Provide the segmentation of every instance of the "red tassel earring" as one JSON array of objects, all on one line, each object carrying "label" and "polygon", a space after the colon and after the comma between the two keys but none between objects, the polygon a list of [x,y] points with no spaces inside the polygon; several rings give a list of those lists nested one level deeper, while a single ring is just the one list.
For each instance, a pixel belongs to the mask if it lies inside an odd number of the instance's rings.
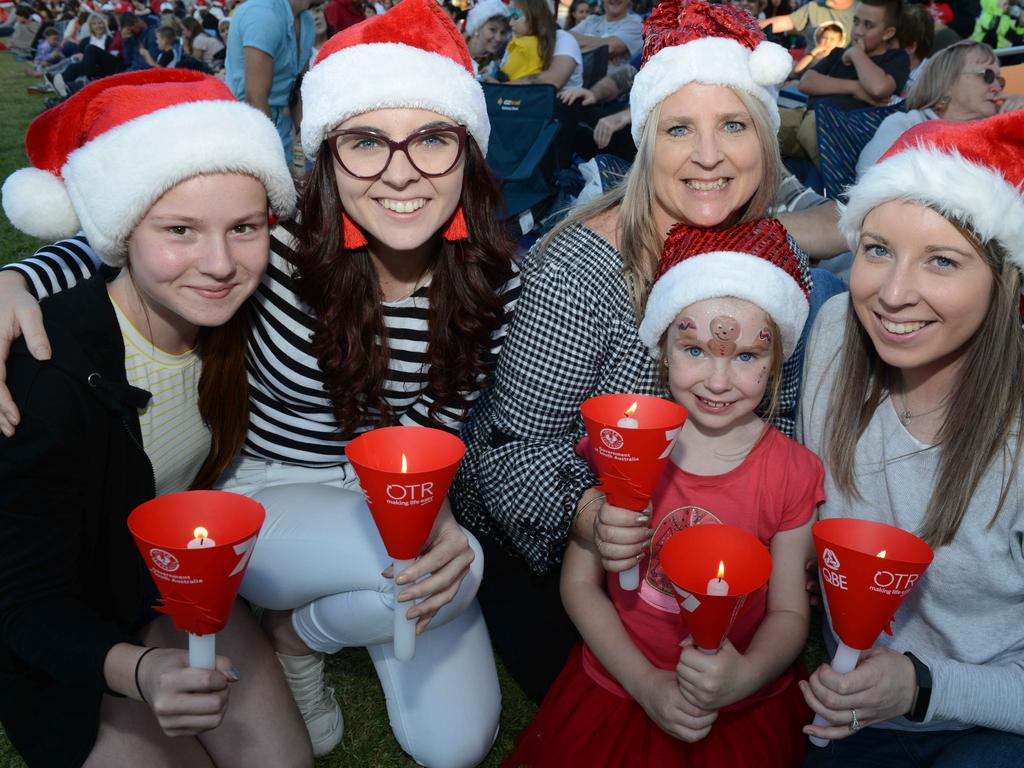
[{"label": "red tassel earring", "polygon": [[343,211],[341,216],[343,232],[343,245],[348,250],[354,250],[363,248],[367,246],[368,242],[362,232]]},{"label": "red tassel earring", "polygon": [[444,240],[455,241],[468,239],[469,235],[462,207],[460,203],[449,222],[443,233]]}]

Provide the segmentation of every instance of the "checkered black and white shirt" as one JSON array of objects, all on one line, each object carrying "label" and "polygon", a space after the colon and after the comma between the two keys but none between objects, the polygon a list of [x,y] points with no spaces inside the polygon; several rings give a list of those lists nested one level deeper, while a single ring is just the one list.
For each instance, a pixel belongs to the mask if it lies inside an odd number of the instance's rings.
[{"label": "checkered black and white shirt", "polygon": [[[524,559],[535,573],[542,573],[560,563],[577,503],[584,491],[598,483],[586,462],[574,452],[585,431],[579,407],[586,398],[611,392],[668,396],[658,383],[657,365],[638,338],[638,325],[623,272],[623,256],[609,243],[586,227],[578,225],[566,229],[541,255],[535,246],[523,263],[521,300],[499,361],[494,386],[478,400],[463,434],[468,449],[450,496],[460,523],[493,537]],[[779,414],[774,423],[785,433],[792,436],[802,355],[795,355],[783,370]],[[791,240],[805,271],[808,259]]]}]

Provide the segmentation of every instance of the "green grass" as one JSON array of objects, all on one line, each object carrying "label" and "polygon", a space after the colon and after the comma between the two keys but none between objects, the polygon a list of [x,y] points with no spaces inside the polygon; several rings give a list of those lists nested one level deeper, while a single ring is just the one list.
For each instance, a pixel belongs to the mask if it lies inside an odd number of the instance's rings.
[{"label": "green grass", "polygon": [[[387,768],[416,765],[401,749],[393,737],[388,720],[383,693],[367,653],[362,649],[349,649],[331,658],[328,663],[328,684],[335,688],[345,716],[345,735],[342,744],[330,755],[317,761],[318,768]],[[16,62],[9,53],[0,53],[0,88],[4,103],[0,113],[0,179],[4,179],[12,172],[29,164],[24,149],[24,135],[29,122],[43,110],[43,96],[26,94],[26,87],[39,81],[23,76],[24,63]],[[496,767],[511,750],[515,736],[533,717],[535,707],[499,666],[503,698],[501,727],[496,745],[483,765]],[[32,253],[42,243],[15,230],[0,212],[0,264]],[[0,730],[0,768],[24,768],[22,762]]]},{"label": "green grass", "polygon": [[[328,683],[335,688],[345,716],[345,735],[341,746],[330,755],[317,761],[317,768],[383,768],[415,766],[394,740],[388,720],[383,694],[368,656],[363,649],[349,649],[331,658],[328,663]],[[27,125],[43,108],[43,96],[26,94],[26,87],[36,81],[23,76],[25,64],[14,61],[10,54],[2,53],[0,57],[0,93],[4,94],[4,106],[0,113],[0,180],[27,163],[23,141]],[[483,766],[498,766],[503,758],[510,753],[515,736],[533,718],[536,708],[498,664],[503,698],[501,728],[496,743]],[[30,254],[41,244],[14,229],[0,211],[0,264]],[[821,661],[820,626],[816,621],[803,659],[811,670]],[[23,768],[23,764],[0,730],[0,768]]]}]

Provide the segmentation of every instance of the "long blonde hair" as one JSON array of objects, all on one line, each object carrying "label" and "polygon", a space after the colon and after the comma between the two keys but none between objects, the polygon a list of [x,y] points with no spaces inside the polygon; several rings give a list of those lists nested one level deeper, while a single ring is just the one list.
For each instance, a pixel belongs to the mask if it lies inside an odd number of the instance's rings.
[{"label": "long blonde hair", "polygon": [[[919,534],[933,548],[951,543],[975,493],[989,467],[1001,456],[1004,477],[998,504],[989,524],[993,524],[1003,508],[1021,460],[1024,425],[1024,340],[1020,318],[1021,274],[997,243],[983,243],[963,222],[951,221],[975,248],[994,276],[987,310],[979,330],[966,342],[957,380],[948,395],[946,417],[935,442],[940,452],[934,487]],[[848,498],[862,499],[855,482],[855,457],[858,442],[876,412],[898,383],[898,372],[883,361],[850,305],[839,357],[839,372],[830,396],[826,433],[830,435],[828,463],[837,486]],[[1012,456],[1007,444],[1012,436],[1017,441]]]},{"label": "long blonde hair", "polygon": [[[624,261],[624,274],[628,283],[637,320],[642,319],[646,302],[664,243],[665,233],[658,232],[654,219],[654,195],[651,171],[661,107],[660,103],[650,114],[641,135],[635,160],[623,181],[595,200],[574,208],[567,217],[544,237],[539,246],[539,253],[543,254],[551,244],[567,228],[582,224],[607,211],[618,208],[617,224],[618,246]],[[774,201],[782,171],[778,142],[767,107],[758,99],[741,90],[729,88],[740,100],[750,114],[762,155],[762,181],[744,207],[739,223],[765,217]]]}]

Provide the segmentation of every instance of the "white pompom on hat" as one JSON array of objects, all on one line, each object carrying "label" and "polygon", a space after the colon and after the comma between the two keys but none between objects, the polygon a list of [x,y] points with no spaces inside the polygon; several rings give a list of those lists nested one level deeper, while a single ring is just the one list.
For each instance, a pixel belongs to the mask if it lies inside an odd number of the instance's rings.
[{"label": "white pompom on hat", "polygon": [[857,249],[864,219],[873,208],[892,200],[903,200],[932,206],[943,215],[967,224],[983,242],[998,242],[1017,266],[1024,273],[1024,112],[1016,111],[978,121],[952,121],[930,120],[906,131],[878,162],[867,170],[859,181],[848,190],[849,200],[840,215],[839,227],[852,251]]},{"label": "white pompom on hat", "polygon": [[748,301],[762,308],[774,321],[780,332],[784,360],[792,355],[800,338],[809,312],[810,276],[807,266],[791,247],[786,229],[776,219],[761,219],[750,222],[721,228],[694,227],[684,223],[676,224],[669,232],[639,330],[639,337],[655,358],[659,356],[661,338],[679,312],[697,302],[712,298],[733,297]]},{"label": "white pompom on hat", "polygon": [[307,157],[315,157],[328,132],[349,118],[373,110],[393,108],[415,108],[439,113],[466,127],[484,154],[487,150],[490,127],[483,90],[475,78],[472,60],[462,36],[449,17],[434,0],[403,0],[391,9],[337,33],[321,48],[313,65],[304,77],[301,88],[303,110],[301,128],[302,145]]},{"label": "white pompom on hat", "polygon": [[468,11],[465,28],[466,35],[470,37],[476,34],[483,25],[492,18],[499,17],[509,18],[510,14],[508,6],[500,0],[481,0]]},{"label": "white pompom on hat", "polygon": [[81,228],[104,262],[116,267],[125,264],[128,237],[153,204],[181,181],[206,173],[238,173],[250,175],[264,183],[273,213],[285,218],[294,212],[296,193],[275,126],[259,111],[237,101],[221,80],[189,70],[152,69],[111,76],[93,82],[64,102],[34,119],[26,134],[26,151],[33,166],[16,171],[6,179],[0,192],[3,208],[13,226],[32,236],[51,240],[73,235]]},{"label": "white pompom on hat", "polygon": [[641,67],[635,78],[630,94],[630,109],[634,142],[638,145],[646,122],[653,110],[667,97],[689,83],[698,83],[736,88],[756,97],[768,110],[774,131],[778,132],[780,121],[774,86],[781,84],[791,72],[794,61],[785,48],[767,41],[763,32],[749,12],[728,5],[686,0],[663,0],[652,12],[644,24],[644,41]]}]

